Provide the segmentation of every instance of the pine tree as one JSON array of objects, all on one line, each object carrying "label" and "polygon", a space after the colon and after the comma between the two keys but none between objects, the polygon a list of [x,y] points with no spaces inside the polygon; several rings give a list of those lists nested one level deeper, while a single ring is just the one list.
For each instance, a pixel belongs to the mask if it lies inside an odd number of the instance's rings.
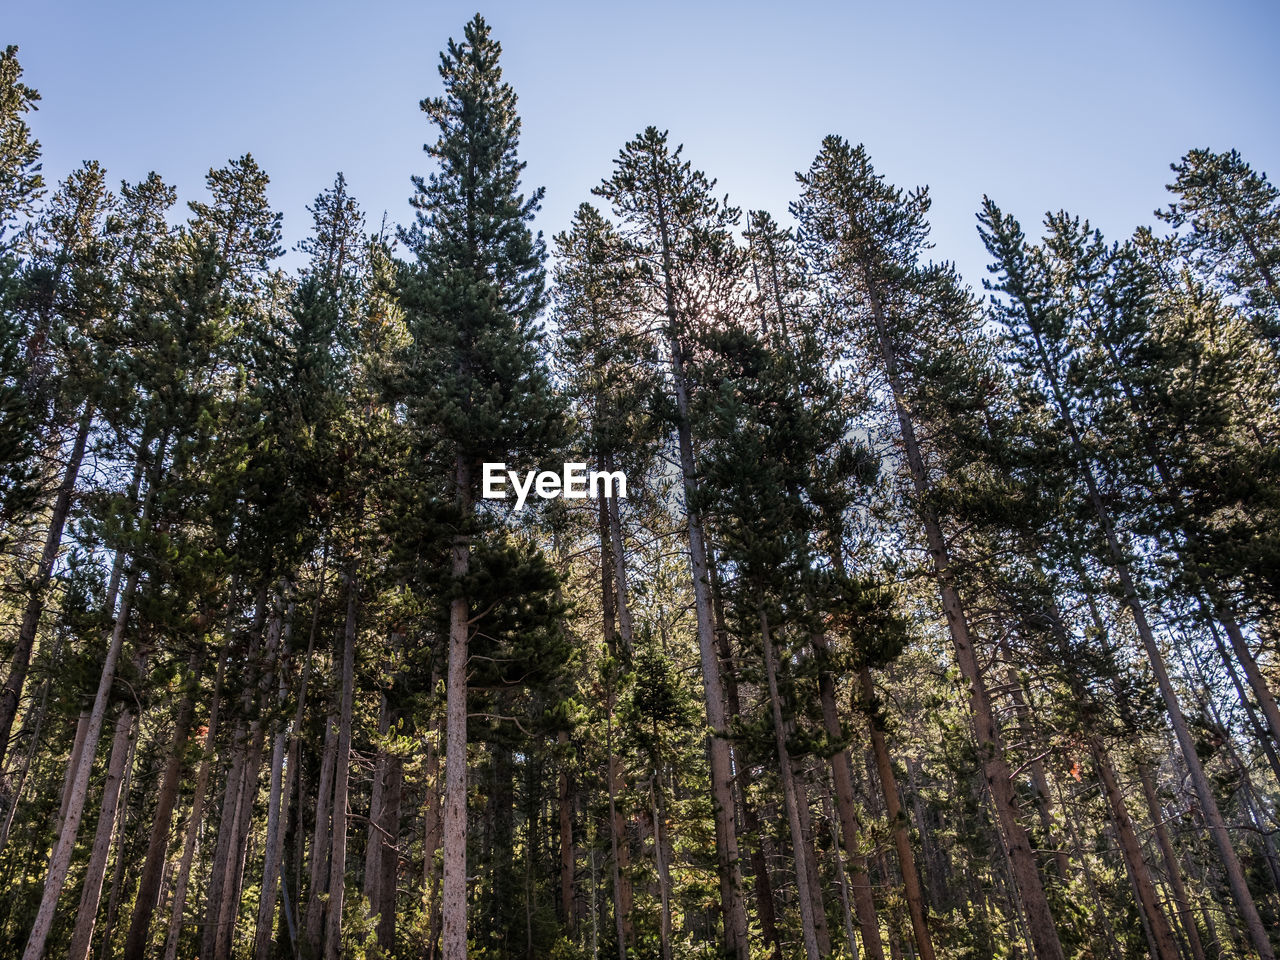
[{"label": "pine tree", "polygon": [[690,569],[696,606],[698,641],[708,725],[712,793],[716,823],[716,843],[723,915],[723,950],[727,956],[745,960],[748,949],[746,913],[742,897],[731,758],[711,600],[706,531],[701,512],[699,469],[696,457],[689,366],[697,329],[711,322],[717,310],[739,311],[744,302],[745,262],[730,233],[740,214],[712,198],[713,182],[668,147],[666,134],[651,126],[623,147],[615,163],[614,175],[595,190],[612,203],[647,287],[647,309],[656,320],[675,402],[675,421],[689,545]]},{"label": "pine tree", "polygon": [[502,80],[499,44],[491,38],[488,25],[478,15],[466,25],[462,42],[450,41],[439,68],[445,94],[422,101],[422,108],[441,134],[426,152],[440,166],[435,173],[414,179],[417,226],[404,235],[420,264],[403,294],[412,336],[413,417],[429,440],[433,464],[447,471],[450,594],[446,692],[447,703],[442,902],[444,960],[462,960],[467,954],[467,688],[468,652],[477,614],[472,552],[480,516],[476,508],[482,462],[507,462],[514,454],[537,462],[556,437],[558,412],[539,353],[537,319],[545,303],[542,241],[527,227],[541,201],[541,189],[526,198],[519,191],[523,164],[516,156],[520,129],[514,90]]},{"label": "pine tree", "polygon": [[1165,705],[1207,823],[1224,866],[1235,903],[1255,950],[1265,959],[1274,954],[1198,754],[1178,696],[1151,627],[1134,568],[1132,542],[1126,531],[1118,526],[1098,478],[1094,455],[1086,448],[1086,439],[1065,387],[1072,355],[1066,343],[1073,316],[1070,301],[1064,303],[1037,267],[1036,254],[1028,249],[1018,222],[1003,213],[988,198],[980,218],[982,235],[997,264],[1000,279],[995,288],[1003,295],[1001,319],[1016,350],[1016,361],[1034,372],[1069,442],[1069,452],[1085,488],[1109,561],[1121,586],[1123,600],[1129,610]]},{"label": "pine tree", "polygon": [[927,240],[928,191],[902,192],[877,176],[863,147],[829,136],[808,173],[799,176],[803,193],[792,209],[802,225],[802,247],[833,286],[832,293],[860,323],[868,350],[879,357],[880,371],[889,390],[914,494],[914,510],[920,518],[956,657],[971,693],[973,730],[1017,890],[1027,915],[1030,934],[1038,960],[1062,960],[1063,948],[1025,830],[1021,825],[1004,747],[975,647],[975,637],[957,587],[956,571],[932,494],[933,482],[917,432],[913,374],[916,355],[905,346],[922,332],[912,326],[931,316],[939,318],[957,340],[961,329],[975,325],[972,306],[947,270],[923,269],[919,261]]}]

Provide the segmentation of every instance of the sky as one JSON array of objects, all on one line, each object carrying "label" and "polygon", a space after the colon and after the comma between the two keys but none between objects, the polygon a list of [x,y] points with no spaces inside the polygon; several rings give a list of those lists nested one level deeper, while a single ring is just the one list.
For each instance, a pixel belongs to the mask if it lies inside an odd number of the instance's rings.
[{"label": "sky", "polygon": [[[1059,2],[697,2],[488,2],[479,8],[503,47],[503,72],[518,94],[527,186],[546,186],[546,199],[536,224],[549,238],[567,226],[575,208],[609,172],[621,146],[647,125],[657,125],[743,209],[766,209],[782,220],[797,191],[795,171],[807,169],[827,133],[865,144],[878,171],[900,186],[930,186],[936,258],[954,260],[969,283],[980,288],[987,261],[973,218],[986,193],[1034,234],[1045,211],[1067,209],[1120,239],[1168,202],[1169,165],[1193,147],[1237,148],[1254,167],[1280,176],[1280,3],[1225,0],[1215,3],[1066,0]],[[316,2],[126,3],[0,0],[0,43],[17,43],[26,81],[43,95],[30,124],[43,146],[45,177],[59,180],[85,159],[100,160],[114,184],[156,171],[179,188],[180,201],[203,198],[207,170],[249,151],[271,177],[270,199],[285,216],[285,242],[293,248],[311,225],[306,205],[342,171],[371,224],[411,222],[409,176],[431,170],[421,145],[435,137],[418,102],[439,92],[438,56],[478,8],[452,2]]]}]

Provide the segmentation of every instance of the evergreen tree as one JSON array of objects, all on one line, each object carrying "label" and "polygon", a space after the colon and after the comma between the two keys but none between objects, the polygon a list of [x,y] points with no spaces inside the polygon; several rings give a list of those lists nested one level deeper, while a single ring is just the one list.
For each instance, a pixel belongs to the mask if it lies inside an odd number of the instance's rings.
[{"label": "evergreen tree", "polygon": [[462,42],[450,41],[439,68],[445,94],[422,101],[422,108],[439,131],[439,139],[425,149],[440,168],[426,177],[414,178],[417,225],[404,234],[421,267],[409,278],[403,295],[413,339],[410,371],[412,416],[423,432],[433,465],[448,472],[445,528],[449,530],[449,623],[446,683],[447,712],[444,810],[443,953],[444,960],[461,960],[467,954],[467,678],[469,649],[478,614],[472,555],[477,529],[485,518],[477,509],[481,464],[519,458],[537,463],[557,438],[558,412],[539,353],[537,319],[545,302],[542,240],[527,227],[542,200],[540,188],[527,198],[519,192],[523,164],[517,156],[520,127],[514,90],[502,80],[499,44],[491,38],[488,25],[478,15],[466,25]]}]

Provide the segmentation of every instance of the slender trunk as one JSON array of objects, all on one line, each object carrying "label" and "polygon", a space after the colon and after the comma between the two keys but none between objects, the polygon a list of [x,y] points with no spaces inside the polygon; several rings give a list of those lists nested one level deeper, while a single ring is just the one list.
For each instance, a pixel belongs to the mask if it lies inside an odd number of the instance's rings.
[{"label": "slender trunk", "polygon": [[[426,796],[424,806],[424,889],[427,905],[428,931],[427,960],[435,960],[438,950],[440,919],[440,889],[441,877],[438,863],[443,829],[440,789],[439,748],[441,729],[440,718],[435,721],[435,739],[428,740],[425,765]],[[433,668],[431,689],[435,691],[439,681],[438,672]]]},{"label": "slender trunk", "polygon": [[189,665],[192,675],[186,680],[184,693],[175,716],[173,733],[162,777],[148,845],[123,954],[125,960],[143,960],[148,945],[151,921],[158,897],[168,848],[173,810],[181,786],[183,752],[187,744],[198,688],[203,656],[194,655]]},{"label": "slender trunk", "polygon": [[[375,753],[372,775],[363,878],[363,894],[369,904],[371,917],[376,915],[381,877],[381,864],[383,848],[379,831],[382,819],[389,754],[380,746]],[[386,696],[384,691],[380,696],[380,704],[378,726],[378,737],[385,737],[389,722]]]},{"label": "slender trunk", "polygon": [[[272,844],[269,829],[254,951],[255,960],[266,960],[270,953],[272,917],[279,887],[282,891],[289,937],[296,956],[298,932],[291,916],[284,872],[284,850],[287,832],[296,831],[298,857],[295,872],[295,898],[300,894],[301,860],[303,833],[298,824],[299,816],[290,817],[294,782],[298,783],[299,798],[303,790],[300,767],[303,723],[315,644],[318,633],[321,604],[324,593],[328,559],[328,542],[323,549],[306,650],[300,676],[295,711],[289,738],[285,771],[278,799],[276,795],[278,749],[284,738],[284,730],[279,733],[273,750],[271,811],[275,812],[278,819]],[[279,699],[282,704],[286,693],[286,684],[282,674],[279,684]],[[288,829],[283,828],[283,821],[288,821]]]},{"label": "slender trunk", "polygon": [[1144,763],[1138,763],[1138,773],[1148,811],[1169,882],[1175,901],[1177,912],[1194,960],[1206,960],[1206,955],[1192,908],[1192,902],[1185,885],[1179,861],[1166,828],[1163,812],[1157,796],[1150,768]]},{"label": "slender trunk", "polygon": [[617,781],[617,761],[612,752],[612,711],[611,706],[606,723],[606,747],[608,754],[607,780],[614,909],[617,945],[620,960],[627,960],[628,946],[631,935],[630,919],[631,899],[630,881],[626,872],[629,867],[628,841],[622,816],[616,805]]},{"label": "slender trunk", "polygon": [[1118,843],[1132,880],[1142,913],[1155,949],[1155,960],[1178,960],[1179,955],[1172,931],[1160,905],[1148,868],[1142,856],[1140,843],[1121,790],[1115,769],[1106,750],[1096,738],[1091,737],[1089,746],[1097,766],[1116,829]]},{"label": "slender trunk", "polygon": [[1043,742],[1026,699],[1022,680],[1013,666],[1014,659],[1007,643],[1002,639],[999,646],[1006,662],[1005,679],[1022,734],[1036,745],[1028,765],[1035,793],[1037,811],[1046,844],[1050,845],[1057,875],[1061,882],[1066,883],[1070,877],[1069,859],[1057,837],[1050,805],[1050,792],[1047,775],[1038,748]]},{"label": "slender trunk", "polygon": [[882,717],[880,712],[870,671],[865,665],[860,668],[859,677],[863,700],[867,705],[872,750],[885,804],[887,817],[892,827],[912,929],[920,960],[935,960],[936,956],[928,928],[923,893],[909,836],[907,819],[901,807],[896,780],[887,746]]},{"label": "slender trunk", "polygon": [[[140,570],[135,564],[129,572],[123,596],[101,670],[99,683],[86,728],[83,748],[79,756],[68,797],[65,818],[52,854],[40,902],[23,955],[23,960],[41,960],[69,869],[87,794],[94,756],[106,713],[123,644],[130,604],[140,576]],[[168,436],[160,439],[151,468],[147,492],[139,524],[141,530],[148,531],[157,478],[163,463]]]},{"label": "slender trunk", "polygon": [[[617,805],[621,763],[614,753],[613,738],[613,718],[616,702],[616,681],[617,667],[611,663],[606,674],[606,774],[610,835],[612,884],[616,940],[620,960],[627,960],[628,949],[633,938],[633,929],[631,921],[632,892],[629,874],[629,841],[624,818]],[[601,589],[603,637],[610,661],[618,657],[618,643],[614,583],[615,565],[610,558],[621,549],[621,544],[612,544],[607,508],[603,499],[600,506]]]},{"label": "slender trunk", "polygon": [[[206,916],[200,957],[210,960],[226,960],[230,950],[236,920],[237,890],[243,863],[244,833],[256,794],[260,722],[257,718],[247,722],[245,718],[253,715],[254,694],[258,685],[246,682],[239,706],[239,718],[229,743],[232,760],[225,787],[209,886],[206,895]],[[264,583],[257,592],[253,617],[244,656],[247,664],[258,664],[263,629],[266,621],[269,587]],[[273,619],[272,630],[277,628]]]},{"label": "slender trunk", "polygon": [[381,876],[378,885],[378,900],[373,905],[378,915],[377,932],[378,942],[383,951],[389,956],[395,945],[398,885],[399,849],[398,843],[404,780],[403,758],[392,753],[388,758],[378,841],[383,847],[380,863]]},{"label": "slender trunk", "polygon": [[[608,532],[614,564],[614,585],[617,597],[617,609],[619,632],[627,658],[634,657],[634,626],[630,608],[627,563],[627,559],[620,518],[620,509],[617,498],[603,498],[602,503],[608,518]],[[609,463],[601,469],[611,470],[613,464]]]},{"label": "slender trunk", "polygon": [[840,846],[838,832],[835,827],[836,819],[829,786],[824,779],[822,786],[823,814],[828,823],[832,824],[832,855],[835,862],[838,882],[840,889],[840,898],[844,931],[850,957],[858,956],[853,920],[851,892]]},{"label": "slender trunk", "polygon": [[20,627],[10,655],[10,669],[0,693],[0,772],[4,769],[10,738],[28,671],[44,603],[60,548],[62,538],[93,417],[93,405],[85,405],[55,500],[39,564],[32,578]]},{"label": "slender trunk", "polygon": [[818,849],[814,841],[814,834],[808,794],[808,786],[802,765],[793,755],[792,760],[792,777],[796,793],[796,802],[804,848],[815,933],[820,955],[825,957],[831,954],[832,946],[819,868]]},{"label": "slender trunk", "polygon": [[567,755],[569,739],[567,731],[561,729],[556,736],[559,747],[560,765],[557,796],[559,827],[560,876],[560,903],[562,919],[567,933],[572,937],[575,927],[574,903],[575,899],[574,884],[575,865],[573,835],[572,810],[573,805],[572,784]]},{"label": "slender trunk", "polygon": [[130,756],[126,762],[123,782],[117,807],[117,821],[113,840],[115,859],[112,873],[111,890],[105,920],[101,933],[101,949],[98,956],[104,960],[110,955],[111,941],[124,892],[126,871],[125,840],[134,765],[138,741],[136,732],[130,743]]},{"label": "slender trunk", "polygon": [[763,654],[782,789],[782,796],[791,836],[802,928],[802,938],[807,960],[818,960],[821,955],[816,936],[808,857],[799,815],[791,758],[786,742],[787,726],[783,716],[778,682],[776,657],[768,617],[761,597],[758,604]]},{"label": "slender trunk", "polygon": [[67,813],[80,764],[80,760],[84,750],[90,724],[91,704],[83,707],[79,715],[64,780],[56,826],[56,832],[60,834],[66,821]]},{"label": "slender trunk", "polygon": [[344,633],[338,737],[332,815],[332,838],[324,946],[324,960],[336,960],[343,952],[341,939],[345,884],[349,781],[354,689],[354,665],[359,597],[359,585],[353,560],[346,575],[347,600]]},{"label": "slender trunk", "polygon": [[974,646],[969,625],[955,582],[952,561],[937,513],[930,500],[930,486],[913,421],[907,407],[899,371],[896,348],[891,339],[876,284],[868,267],[863,268],[886,376],[894,399],[902,439],[944,611],[960,670],[970,688],[973,727],[983,771],[996,811],[1002,839],[1014,881],[1027,915],[1028,929],[1038,960],[1064,960],[1063,949],[1026,832],[1019,820],[1012,774],[1005,757],[1004,747]]},{"label": "slender trunk", "polygon": [[286,807],[284,803],[284,761],[286,750],[286,731],[279,720],[273,722],[272,746],[267,829],[264,844],[264,862],[254,943],[254,960],[265,960],[269,957],[282,862],[283,838],[282,818]]},{"label": "slender trunk", "polygon": [[[379,944],[388,951],[394,946],[396,898],[399,855],[398,843],[403,775],[403,760],[390,750],[380,747],[375,758],[373,791],[371,797],[364,883],[364,893],[369,902],[371,916],[375,917]],[[385,691],[380,699],[379,736],[385,736],[398,720],[398,711],[391,709]],[[398,646],[399,640],[393,634],[393,645]]]},{"label": "slender trunk", "polygon": [[[842,845],[848,860],[851,875],[849,881],[864,951],[868,960],[883,960],[884,955],[879,922],[876,911],[867,861],[858,844],[862,831],[858,818],[852,772],[852,759],[847,745],[828,758],[835,787]],[[835,681],[830,669],[830,651],[827,639],[821,630],[812,630],[810,639],[818,666],[819,697],[823,716],[824,731],[839,742],[844,742],[845,734],[838,714]]]},{"label": "slender trunk", "polygon": [[[6,847],[17,811],[17,806],[21,797],[35,757],[41,746],[40,741],[41,732],[48,715],[48,704],[53,678],[48,678],[42,683],[38,706],[34,711],[28,711],[18,735],[18,740],[26,740],[28,745],[20,769],[17,773],[16,781],[10,788],[8,809],[4,816],[4,821],[0,829],[0,852]],[[61,650],[62,641],[59,637],[54,640],[53,655],[55,661]]]},{"label": "slender trunk", "polygon": [[1239,676],[1235,662],[1223,643],[1216,623],[1211,618],[1207,624],[1220,658],[1236,692],[1247,721],[1253,729],[1258,742],[1267,758],[1273,772],[1280,783],[1280,757],[1266,727],[1260,719],[1248,697]]},{"label": "slender trunk", "polygon": [[311,956],[319,956],[324,914],[324,896],[327,886],[330,839],[330,812],[332,803],[334,774],[337,763],[337,695],[326,718],[326,728],[316,801],[314,826],[309,865],[308,903],[305,930],[305,941]]},{"label": "slender trunk", "polygon": [[82,886],[82,892],[69,954],[70,960],[85,960],[90,951],[109,854],[115,832],[117,806],[120,798],[127,760],[132,754],[135,718],[133,711],[122,710],[117,720],[104,786],[99,819],[94,842]]},{"label": "slender trunk", "polygon": [[[446,688],[446,742],[443,844],[442,925],[442,960],[467,960],[467,675],[470,622],[470,603],[462,587],[470,569],[470,538],[464,532],[454,535],[451,547],[451,572],[457,591],[450,604],[450,624]],[[458,513],[466,523],[472,511],[472,467],[460,454],[455,463]]]},{"label": "slender trunk", "polygon": [[[1219,611],[1218,618],[1228,636],[1232,650],[1245,675],[1246,680],[1266,721],[1267,731],[1260,736],[1276,777],[1280,783],[1280,762],[1277,758],[1276,750],[1280,745],[1280,709],[1253,655],[1238,623],[1234,618]],[[1241,694],[1242,705],[1249,709],[1247,699]],[[1267,732],[1270,736],[1270,744],[1265,740]]]},{"label": "slender trunk", "polygon": [[202,745],[202,757],[192,798],[192,805],[172,900],[170,922],[165,944],[164,960],[175,960],[183,923],[187,889],[203,820],[204,807],[213,763],[213,746],[218,732],[221,698],[229,652],[224,649],[220,654],[211,702],[210,717]]},{"label": "slender trunk", "polygon": [[945,888],[943,881],[946,872],[935,845],[931,839],[931,826],[927,819],[921,796],[921,790],[917,772],[918,762],[914,757],[908,757],[906,762],[912,809],[920,839],[925,862],[928,869],[927,876],[930,894],[930,904],[936,908],[941,908],[946,901]]},{"label": "slender trunk", "polygon": [[654,827],[654,857],[659,886],[660,904],[660,955],[663,960],[672,960],[671,935],[672,926],[671,915],[671,883],[665,847],[664,830],[665,814],[662,791],[660,767],[655,772],[650,784],[652,815]]},{"label": "slender trunk", "polygon": [[[282,719],[275,718],[269,793],[267,834],[264,843],[264,863],[254,947],[254,960],[268,960],[277,892],[281,890],[290,942],[296,942],[296,930],[289,914],[289,902],[285,875],[284,856],[293,781],[301,776],[297,768],[300,755],[300,726],[304,714],[311,659],[318,628],[320,599],[323,592],[324,564],[328,560],[326,548],[312,614],[311,626],[299,684],[296,709],[291,737]],[[288,686],[284,671],[279,670],[277,682],[277,702],[281,709],[286,701]],[[291,599],[286,619],[291,626],[295,603]],[[285,768],[286,754],[288,758],[287,774]],[[286,626],[286,642],[290,630]]]},{"label": "slender trunk", "polygon": [[[777,913],[773,886],[769,871],[762,828],[757,811],[747,792],[744,781],[745,771],[740,769],[734,783],[745,835],[754,839],[750,846],[750,858],[757,917],[760,924],[762,940],[772,945],[773,960],[782,960],[783,946],[777,924]],[[726,701],[731,716],[741,716],[742,712],[737,676],[724,610],[717,564],[714,553],[708,553],[708,563],[717,650],[720,659],[724,666],[724,682]],[[870,889],[868,884],[866,888],[869,903]]]}]

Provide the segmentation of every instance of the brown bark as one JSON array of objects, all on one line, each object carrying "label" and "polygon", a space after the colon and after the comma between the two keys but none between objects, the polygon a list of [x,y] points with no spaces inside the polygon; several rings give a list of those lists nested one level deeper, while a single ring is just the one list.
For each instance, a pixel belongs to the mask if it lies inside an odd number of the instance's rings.
[{"label": "brown bark", "polygon": [[392,753],[388,759],[385,774],[384,796],[379,824],[379,843],[383,846],[379,868],[381,872],[378,885],[378,898],[372,905],[378,915],[377,934],[379,946],[388,953],[394,948],[397,905],[399,854],[398,840],[399,836],[404,778],[403,758]]},{"label": "brown bark", "polygon": [[192,798],[192,805],[172,899],[170,922],[165,944],[164,960],[175,960],[179,940],[183,924],[187,889],[198,843],[213,762],[212,748],[217,736],[220,717],[221,696],[229,652],[224,650],[220,653],[211,703],[210,717],[202,745],[202,757]]},{"label": "brown bark", "polygon": [[62,538],[93,417],[93,406],[85,405],[56,496],[40,560],[30,583],[22,620],[9,658],[10,668],[0,692],[0,772],[4,769],[11,734],[29,667],[40,620]]},{"label": "brown bark", "polygon": [[[379,901],[379,887],[382,875],[381,868],[383,846],[379,832],[383,811],[389,753],[380,746],[375,752],[370,799],[363,879],[363,893],[370,906],[370,916],[377,916],[376,905]],[[385,692],[380,697],[378,729],[379,738],[385,735],[389,727],[389,717]]]},{"label": "brown bark", "polygon": [[324,960],[337,960],[343,951],[341,937],[345,887],[349,780],[354,691],[354,665],[359,597],[359,585],[353,560],[346,574],[347,603],[344,633],[336,767],[334,779],[330,864],[324,945]]},{"label": "brown bark", "polygon": [[1117,774],[1105,749],[1099,741],[1091,737],[1090,749],[1098,769],[1117,834],[1117,839],[1139,901],[1139,905],[1155,950],[1155,960],[1178,960],[1179,955],[1172,931],[1160,905],[1151,876],[1141,852],[1141,847],[1118,781]]},{"label": "brown bark", "polygon": [[125,775],[126,764],[131,757],[134,740],[134,714],[126,708],[118,716],[104,784],[98,824],[90,857],[83,880],[81,897],[69,953],[70,960],[85,960],[90,951],[109,853],[115,833],[117,808]]},{"label": "brown bark", "polygon": [[314,826],[309,861],[308,903],[304,939],[312,956],[318,956],[323,928],[324,908],[323,897],[327,888],[330,841],[330,812],[332,804],[334,774],[337,763],[337,718],[338,698],[336,694],[326,721],[326,728],[316,800]]},{"label": "brown bark", "polygon": [[268,804],[268,817],[264,848],[263,874],[259,897],[259,906],[254,941],[254,960],[266,960],[269,954],[282,861],[283,841],[282,815],[284,811],[284,759],[286,751],[286,732],[279,721],[275,721],[270,739],[272,743]]},{"label": "brown bark", "polygon": [[795,785],[797,807],[801,829],[801,838],[805,849],[812,914],[814,919],[814,929],[820,955],[824,957],[831,955],[832,946],[819,867],[819,853],[815,840],[806,779],[802,765],[793,755],[792,760],[792,778]]},{"label": "brown bark", "polygon": [[[735,757],[734,765],[740,772],[735,778],[736,794],[743,823],[744,833],[754,839],[749,851],[757,918],[760,924],[762,940],[772,945],[773,960],[782,960],[783,947],[777,924],[777,913],[773,885],[769,872],[764,839],[759,816],[747,790],[745,775]],[[708,555],[708,564],[717,651],[724,668],[723,674],[726,700],[730,716],[741,716],[742,711],[735,663],[730,645],[715,555],[712,551]]]},{"label": "brown bark", "polygon": [[[249,792],[248,781],[252,780],[256,789],[257,765],[255,746],[257,721],[247,722],[245,718],[251,715],[255,684],[246,683],[240,702],[238,722],[234,726],[229,746],[232,759],[225,784],[209,885],[206,892],[205,919],[200,956],[209,960],[226,960],[230,947],[235,920],[234,902],[239,868],[242,862],[241,825],[247,822],[246,801],[251,805],[253,795]],[[261,646],[261,637],[267,614],[268,588],[264,583],[258,590],[244,658],[249,665],[257,662]]]},{"label": "brown bark", "polygon": [[[629,844],[625,820],[617,805],[620,780],[621,762],[615,754],[613,744],[613,718],[616,701],[615,680],[616,668],[612,666],[606,679],[606,773],[610,834],[612,883],[616,940],[620,960],[625,960],[634,938],[631,916],[633,897],[629,874]],[[621,550],[621,543],[612,545],[607,507],[602,499],[600,509],[602,627],[607,652],[612,660],[619,657],[614,582],[616,566],[611,560],[613,553]]]},{"label": "brown bark", "polygon": [[878,702],[869,668],[862,666],[859,676],[863,701],[867,706],[872,750],[884,800],[887,817],[892,829],[913,933],[920,960],[935,960],[936,956],[929,931],[923,893],[909,836],[907,819],[901,807],[896,778],[887,746],[882,717],[878,709]]},{"label": "brown bark", "polygon": [[[849,882],[864,952],[869,960],[883,960],[884,955],[879,922],[876,911],[867,861],[859,846],[859,837],[862,831],[858,818],[852,772],[850,749],[846,746],[830,756],[829,762],[836,795],[836,805],[839,816],[841,841],[849,866]],[[830,652],[826,636],[819,630],[813,630],[810,637],[818,667],[819,697],[823,716],[824,732],[839,743],[845,739],[838,713],[834,679],[829,668]]]},{"label": "brown bark", "polygon": [[[1050,805],[1050,789],[1041,754],[1037,749],[1027,765],[1035,792],[1037,812],[1046,843],[1051,845],[1054,864],[1058,879],[1064,883],[1070,879],[1070,866],[1068,857],[1057,837]],[[1000,643],[1000,650],[1006,662],[1005,680],[1023,735],[1039,745],[1043,742],[1035,724],[1033,714],[1024,695],[1022,680],[1013,666],[1013,655],[1007,643],[1003,639]]]},{"label": "brown bark", "polygon": [[[451,547],[451,572],[458,592],[451,601],[446,686],[446,741],[443,843],[442,926],[442,960],[466,960],[467,944],[467,675],[470,622],[470,603],[461,587],[470,570],[470,539],[464,532],[454,535]],[[458,515],[466,521],[472,513],[472,467],[460,454],[455,463]]]},{"label": "brown bark", "polygon": [[[440,919],[440,873],[437,862],[442,840],[443,827],[440,788],[440,771],[438,743],[441,732],[441,724],[438,719],[435,724],[436,739],[428,741],[425,764],[426,795],[424,805],[424,890],[426,899],[428,922],[428,937],[427,952],[428,960],[435,960],[438,950]],[[432,691],[438,686],[439,675],[433,668]]]},{"label": "brown bark", "polygon": [[559,827],[560,879],[560,906],[562,919],[566,930],[572,935],[574,931],[576,918],[574,909],[575,897],[574,885],[575,865],[573,831],[573,806],[572,783],[567,754],[569,740],[567,731],[561,730],[557,735],[560,759],[557,796]]},{"label": "brown bark", "polygon": [[175,717],[173,733],[160,785],[152,827],[123,954],[125,960],[143,960],[148,943],[151,921],[160,890],[160,883],[169,841],[173,810],[179,793],[182,776],[182,755],[189,735],[199,681],[202,657],[194,656],[190,665],[193,675],[185,682],[185,689]]},{"label": "brown bark", "polygon": [[815,929],[814,894],[810,888],[809,851],[806,847],[798,809],[798,801],[791,758],[786,742],[788,727],[783,715],[778,681],[776,656],[769,622],[762,597],[758,602],[761,639],[782,791],[782,796],[791,836],[802,928],[802,938],[807,960],[818,960],[821,955]]},{"label": "brown bark", "polygon": [[650,786],[653,826],[654,857],[659,886],[660,912],[659,932],[660,936],[660,955],[663,960],[672,960],[671,932],[672,928],[671,905],[671,883],[665,836],[665,815],[660,772],[656,770]]},{"label": "brown bark", "polygon": [[[23,960],[41,960],[68,872],[85,803],[94,756],[106,713],[123,644],[130,604],[138,583],[140,571],[135,565],[129,573],[100,674],[99,683],[89,715],[83,746],[75,768],[67,798],[65,817],[52,853],[40,901],[23,955]],[[151,467],[147,492],[139,522],[139,529],[148,530],[157,477],[164,461],[168,436],[159,441]]]}]

